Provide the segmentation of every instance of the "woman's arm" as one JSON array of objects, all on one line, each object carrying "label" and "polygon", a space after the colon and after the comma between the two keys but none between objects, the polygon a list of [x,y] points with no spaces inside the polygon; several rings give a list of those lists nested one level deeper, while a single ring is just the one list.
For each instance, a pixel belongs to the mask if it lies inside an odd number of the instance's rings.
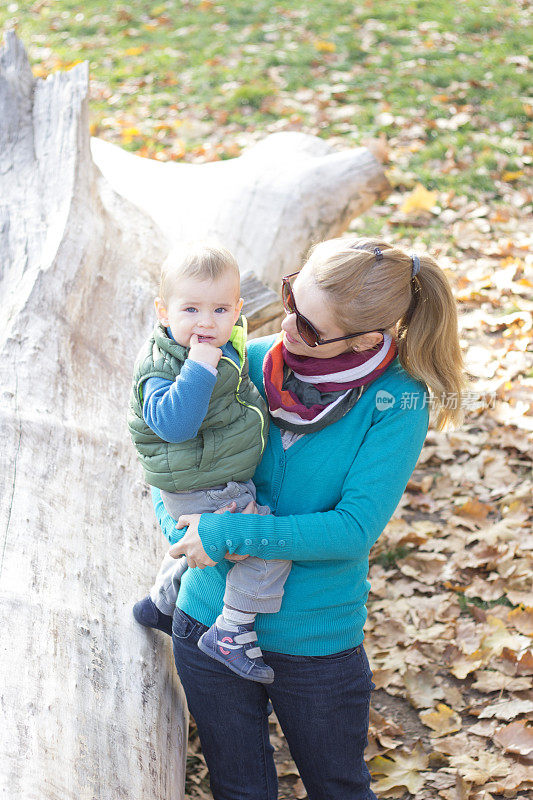
[{"label": "woman's arm", "polygon": [[[332,511],[287,516],[227,515],[218,518],[211,514],[202,514],[199,520],[198,532],[206,554],[214,561],[219,561],[227,549],[232,553],[252,555],[267,559],[312,560],[359,560],[367,557],[370,550],[394,512],[417,461],[427,432],[428,408],[415,409],[401,408],[399,403],[395,408],[387,411],[369,429],[346,476],[340,501]],[[195,533],[189,526],[189,534]],[[323,466],[327,472],[327,461]]]}]

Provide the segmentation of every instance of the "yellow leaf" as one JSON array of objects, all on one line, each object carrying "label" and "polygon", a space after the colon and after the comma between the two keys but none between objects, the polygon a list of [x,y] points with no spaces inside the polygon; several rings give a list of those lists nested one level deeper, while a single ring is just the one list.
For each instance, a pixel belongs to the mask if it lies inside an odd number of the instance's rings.
[{"label": "yellow leaf", "polygon": [[503,173],[502,178],[503,180],[508,182],[516,180],[524,174],[522,170],[517,170],[519,171],[507,171]]},{"label": "yellow leaf", "polygon": [[401,212],[407,214],[413,211],[428,211],[435,206],[437,198],[437,192],[426,190],[422,184],[417,184],[414,190],[409,194],[400,208]]},{"label": "yellow leaf", "polygon": [[441,703],[437,705],[437,711],[421,712],[420,717],[423,723],[434,731],[434,736],[443,736],[460,730],[462,726],[461,717],[451,708],[445,704]]},{"label": "yellow leaf", "polygon": [[378,756],[372,759],[369,765],[372,776],[378,776],[376,785],[379,793],[384,793],[399,787],[405,787],[413,796],[421,789],[425,782],[425,776],[419,772],[428,769],[428,758],[419,741],[410,753],[393,752],[389,757]]},{"label": "yellow leaf", "polygon": [[131,47],[126,49],[125,52],[126,55],[137,55],[141,54],[144,50],[144,47],[140,46],[136,46],[138,47]]},{"label": "yellow leaf", "polygon": [[47,76],[47,71],[44,67],[43,65],[36,65],[32,67],[33,76],[43,78]]},{"label": "yellow leaf", "polygon": [[510,612],[509,611],[508,620],[520,633],[527,635],[533,635],[533,607],[528,607],[522,608],[520,607]]},{"label": "yellow leaf", "polygon": [[336,47],[335,43],[329,41],[317,39],[313,43],[315,49],[319,52],[323,52],[332,53],[336,51]]}]

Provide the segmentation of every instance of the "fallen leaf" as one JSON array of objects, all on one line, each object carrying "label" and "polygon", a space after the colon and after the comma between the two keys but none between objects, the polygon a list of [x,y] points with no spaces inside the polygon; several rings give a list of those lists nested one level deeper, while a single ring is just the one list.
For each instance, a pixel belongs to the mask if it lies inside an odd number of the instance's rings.
[{"label": "fallen leaf", "polygon": [[415,708],[429,708],[433,707],[437,699],[443,699],[445,695],[443,688],[436,683],[435,675],[428,670],[423,670],[419,672],[409,669],[404,673],[404,681],[407,692],[407,697]]},{"label": "fallen leaf", "polygon": [[508,613],[508,621],[521,633],[527,635],[533,635],[533,607],[528,607],[524,608],[518,608]]},{"label": "fallen leaf", "polygon": [[440,737],[460,730],[462,725],[461,717],[452,708],[440,702],[437,706],[437,711],[422,712],[419,716],[423,723],[434,731],[434,736]]},{"label": "fallen leaf", "polygon": [[406,215],[414,211],[429,211],[436,205],[438,193],[434,191],[427,191],[423,185],[419,183],[411,193],[407,196],[399,210]]},{"label": "fallen leaf", "polygon": [[466,730],[470,733],[473,733],[478,736],[492,739],[494,733],[497,728],[498,724],[496,720],[488,720],[486,719],[471,726]]},{"label": "fallen leaf", "polygon": [[[533,701],[529,700],[504,700],[486,707],[478,713],[479,719],[495,717],[502,720],[510,720],[521,714],[529,713],[533,711]],[[475,714],[475,709],[471,711]]]},{"label": "fallen leaf", "polygon": [[472,684],[472,688],[482,692],[487,692],[487,693],[505,690],[512,691],[526,691],[531,687],[531,683],[530,679],[526,677],[518,678],[510,676],[498,671],[488,670],[484,671],[480,670],[476,672],[476,681]]},{"label": "fallen leaf", "polygon": [[370,761],[369,766],[372,776],[376,777],[376,788],[379,793],[383,794],[403,786],[412,794],[416,794],[425,783],[426,775],[420,773],[428,768],[429,758],[418,741],[415,747],[410,753],[396,751],[388,757],[378,756]]},{"label": "fallen leaf", "polygon": [[494,777],[508,776],[512,766],[511,762],[503,758],[497,754],[486,752],[482,752],[473,757],[467,754],[455,755],[450,757],[450,767],[457,770],[462,777],[476,785],[481,785],[486,784],[488,780]]},{"label": "fallen leaf", "polygon": [[476,670],[483,664],[483,660],[479,655],[479,651],[476,651],[471,654],[462,654],[458,653],[448,670],[457,678],[463,680],[467,675]]},{"label": "fallen leaf", "polygon": [[494,741],[499,745],[507,752],[515,753],[522,756],[530,756],[533,752],[533,728],[524,720],[520,720],[498,729],[494,736]]},{"label": "fallen leaf", "polygon": [[502,779],[491,782],[485,786],[486,790],[511,798],[516,796],[515,792],[519,790],[525,790],[529,786],[533,786],[533,776],[530,765],[513,762],[512,769],[508,775]]},{"label": "fallen leaf", "polygon": [[330,41],[317,39],[313,43],[313,45],[318,52],[334,53],[336,51],[336,47],[335,43]]},{"label": "fallen leaf", "polygon": [[484,520],[490,512],[495,510],[493,505],[482,503],[475,499],[467,501],[454,512],[458,515],[473,518],[479,520]]},{"label": "fallen leaf", "polygon": [[292,791],[296,800],[305,800],[307,797],[307,793],[301,778],[300,777],[292,787]]}]

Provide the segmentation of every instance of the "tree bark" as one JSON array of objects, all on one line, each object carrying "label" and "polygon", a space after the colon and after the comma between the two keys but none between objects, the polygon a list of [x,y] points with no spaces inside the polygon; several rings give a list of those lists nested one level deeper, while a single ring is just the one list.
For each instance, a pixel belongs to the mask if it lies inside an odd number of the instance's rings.
[{"label": "tree bark", "polygon": [[338,151],[325,141],[303,133],[285,132],[270,135],[235,159],[199,165],[166,163],[139,157],[105,141],[93,138],[91,145],[94,160],[114,189],[149,214],[170,241],[208,237],[219,239],[234,253],[242,271],[252,270],[261,281],[279,291],[280,276],[296,271],[301,265],[310,246],[318,241],[340,235],[348,226],[351,220],[371,207],[377,199],[389,194],[390,187],[380,162],[367,147]]},{"label": "tree bark", "polygon": [[187,728],[186,705],[172,662],[170,640],[163,634],[147,632],[132,620],[131,604],[146,593],[165,548],[129,440],[125,418],[133,358],[153,320],[150,302],[159,262],[164,255],[160,234],[145,215],[113,192],[91,162],[88,131],[88,73],[86,64],[44,80],[34,80],[23,47],[12,33],[0,55],[0,320],[0,437],[0,510],[1,674],[3,723],[0,727],[1,796],[22,800],[162,800],[183,798]]}]

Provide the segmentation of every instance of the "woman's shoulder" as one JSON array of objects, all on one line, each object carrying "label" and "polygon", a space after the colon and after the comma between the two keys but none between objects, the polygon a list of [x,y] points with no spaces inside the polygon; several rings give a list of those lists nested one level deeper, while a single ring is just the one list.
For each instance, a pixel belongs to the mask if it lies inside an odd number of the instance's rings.
[{"label": "woman's shoulder", "polygon": [[251,380],[264,396],[263,373],[263,365],[264,359],[268,351],[276,340],[277,334],[261,337],[248,341],[247,348],[249,366],[249,372]]},{"label": "woman's shoulder", "polygon": [[410,374],[401,364],[397,356],[385,371],[374,381],[368,386],[368,390],[372,389],[374,392],[383,391],[387,391],[396,396],[409,392],[415,393],[418,395],[423,395],[427,392],[427,388],[425,384]]},{"label": "woman's shoulder", "polygon": [[247,348],[250,361],[251,359],[264,358],[264,356],[270,348],[276,339],[277,334],[272,334],[270,335],[261,337],[250,340],[247,343]]}]

